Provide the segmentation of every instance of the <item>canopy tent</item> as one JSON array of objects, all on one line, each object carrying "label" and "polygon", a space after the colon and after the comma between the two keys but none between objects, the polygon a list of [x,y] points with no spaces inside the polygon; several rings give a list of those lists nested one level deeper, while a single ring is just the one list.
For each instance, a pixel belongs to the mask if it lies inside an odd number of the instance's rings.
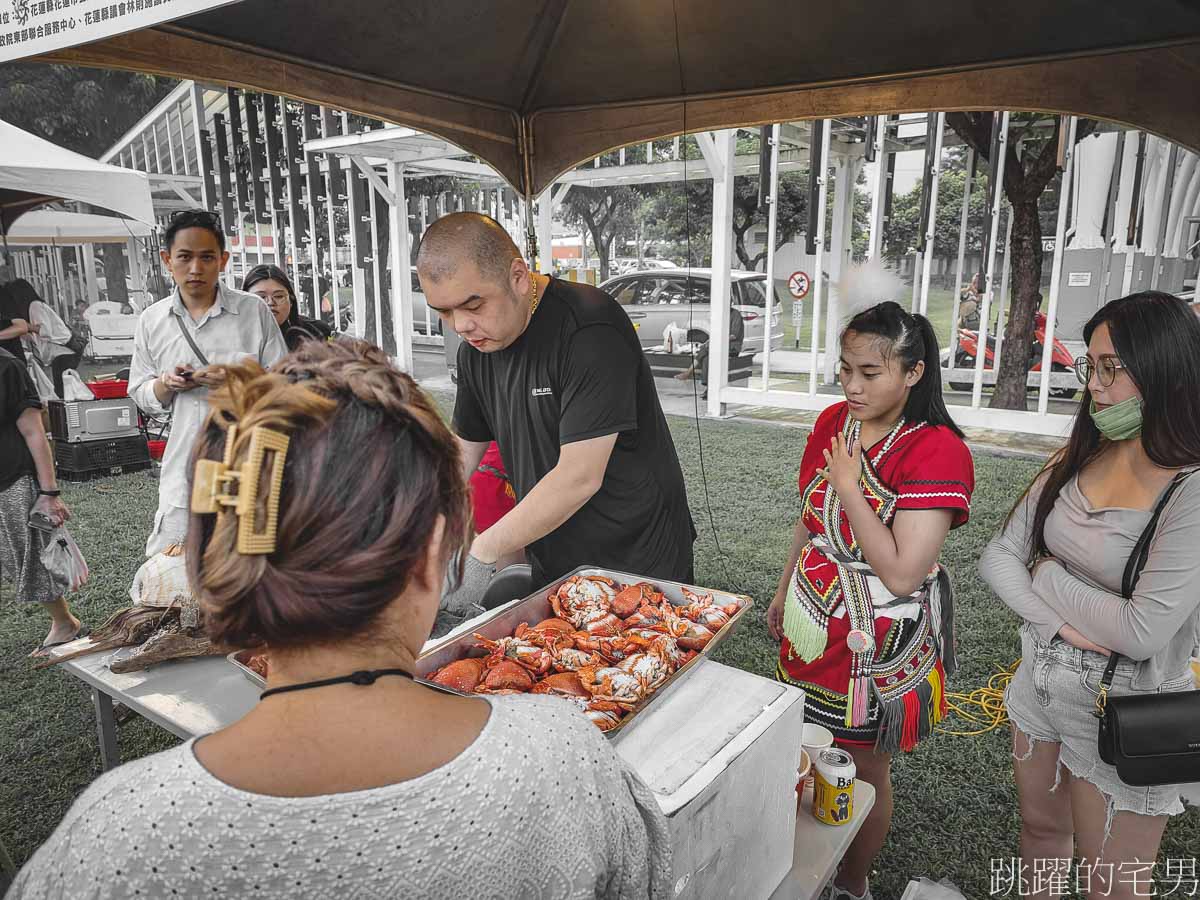
[{"label": "canopy tent", "polygon": [[36,210],[25,214],[9,229],[6,236],[10,246],[65,245],[108,243],[125,243],[131,238],[145,238],[153,235],[153,227],[135,220],[90,214],[75,213],[57,210]]},{"label": "canopy tent", "polygon": [[1015,109],[1078,114],[1116,120],[1200,150],[1200,106],[1187,100],[1200,74],[1200,6],[1169,0],[1146,0],[1138,4],[1097,4],[1091,0],[985,2],[981,0],[848,0],[835,4],[780,5],[776,0],[743,0],[737,4],[700,0],[498,0],[476,3],[412,0],[382,8],[372,0],[340,2],[246,0],[205,13],[51,54],[53,61],[142,71],[250,88],[358,112],[437,134],[483,158],[529,199],[561,173],[611,148],[681,133],[792,120],[924,110]]},{"label": "canopy tent", "polygon": [[7,233],[17,218],[37,207],[59,199],[82,201],[149,224],[155,221],[147,177],[141,173],[105,164],[68,150],[0,121],[0,233]]}]

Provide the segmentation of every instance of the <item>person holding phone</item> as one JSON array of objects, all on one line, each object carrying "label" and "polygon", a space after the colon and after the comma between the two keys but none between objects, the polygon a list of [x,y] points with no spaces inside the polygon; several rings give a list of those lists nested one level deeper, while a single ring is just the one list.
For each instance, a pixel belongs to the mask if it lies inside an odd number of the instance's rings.
[{"label": "person holding phone", "polygon": [[173,544],[182,544],[187,533],[189,492],[187,466],[196,438],[208,414],[208,390],[224,383],[224,365],[251,359],[269,367],[288,353],[281,333],[268,307],[255,295],[225,287],[219,280],[229,258],[219,220],[208,211],[188,210],[175,215],[166,230],[161,258],[177,286],[171,294],[147,308],[138,319],[129,383],[129,395],[145,413],[171,416],[171,430],[164,456],[159,489],[159,505],[145,551],[150,557]]},{"label": "person holding phone", "polygon": [[17,602],[41,603],[51,617],[50,632],[30,656],[43,656],[52,648],[87,635],[87,629],[72,613],[63,595],[63,590],[42,563],[41,554],[49,539],[49,531],[71,518],[70,512],[60,495],[50,448],[46,438],[41,415],[42,405],[28,371],[23,363],[0,347],[0,572],[6,584],[12,585]]}]

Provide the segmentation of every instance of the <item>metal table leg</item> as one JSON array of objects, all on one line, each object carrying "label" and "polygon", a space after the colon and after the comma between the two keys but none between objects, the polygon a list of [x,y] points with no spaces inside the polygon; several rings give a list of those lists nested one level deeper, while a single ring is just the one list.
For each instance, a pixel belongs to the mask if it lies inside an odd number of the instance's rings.
[{"label": "metal table leg", "polygon": [[110,696],[93,687],[91,693],[96,716],[100,756],[103,770],[107,771],[120,764],[117,740],[116,722],[114,717],[112,700]]}]

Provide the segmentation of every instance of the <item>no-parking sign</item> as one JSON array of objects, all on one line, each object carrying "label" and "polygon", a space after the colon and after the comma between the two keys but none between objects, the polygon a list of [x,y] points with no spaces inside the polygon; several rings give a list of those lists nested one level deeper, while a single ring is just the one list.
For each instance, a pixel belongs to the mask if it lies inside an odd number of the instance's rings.
[{"label": "no-parking sign", "polygon": [[796,271],[790,275],[787,283],[789,291],[793,298],[799,300],[804,298],[808,293],[811,287],[811,283],[809,275],[802,271]]}]

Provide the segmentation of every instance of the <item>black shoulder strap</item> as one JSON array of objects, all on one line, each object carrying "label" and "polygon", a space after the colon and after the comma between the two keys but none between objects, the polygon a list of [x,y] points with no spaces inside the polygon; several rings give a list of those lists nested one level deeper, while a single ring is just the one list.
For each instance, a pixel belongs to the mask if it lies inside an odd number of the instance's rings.
[{"label": "black shoulder strap", "polygon": [[[1122,596],[1127,599],[1132,599],[1137,580],[1147,561],[1150,547],[1158,522],[1165,507],[1176,490],[1196,469],[1178,473],[1164,490],[1152,513],[1151,517],[1135,545],[1126,564],[1122,581]],[[1113,651],[1101,681],[1105,688],[1110,686],[1121,655]]]},{"label": "black shoulder strap", "polygon": [[181,316],[171,312],[171,314],[175,320],[180,332],[200,361],[202,365],[206,367],[210,364],[207,358],[192,337],[183,321]]}]

